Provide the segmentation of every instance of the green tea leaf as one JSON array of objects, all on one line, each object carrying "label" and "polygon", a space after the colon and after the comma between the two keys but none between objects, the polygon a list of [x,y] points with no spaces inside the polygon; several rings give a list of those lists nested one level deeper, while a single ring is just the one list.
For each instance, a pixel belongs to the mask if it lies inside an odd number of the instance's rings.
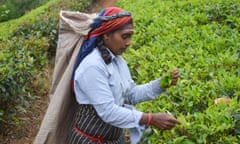
[{"label": "green tea leaf", "polygon": [[171,84],[172,78],[171,80],[171,76],[172,75],[169,74],[165,75],[165,76],[161,78],[160,83],[160,88],[166,88]]}]

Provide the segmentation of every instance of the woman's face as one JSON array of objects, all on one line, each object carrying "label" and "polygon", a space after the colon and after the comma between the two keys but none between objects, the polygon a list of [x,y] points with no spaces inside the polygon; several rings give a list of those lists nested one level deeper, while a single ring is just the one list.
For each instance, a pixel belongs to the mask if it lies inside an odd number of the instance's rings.
[{"label": "woman's face", "polygon": [[134,29],[132,24],[125,25],[122,29],[118,30],[113,33],[103,35],[103,40],[106,47],[109,48],[114,55],[122,55],[122,53],[126,51],[126,50],[130,44],[131,38],[134,33]]}]

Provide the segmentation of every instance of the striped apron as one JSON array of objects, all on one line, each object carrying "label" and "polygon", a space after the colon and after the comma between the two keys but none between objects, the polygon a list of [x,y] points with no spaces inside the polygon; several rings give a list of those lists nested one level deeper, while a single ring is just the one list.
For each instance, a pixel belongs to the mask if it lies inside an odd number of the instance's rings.
[{"label": "striped apron", "polygon": [[85,105],[81,104],[79,106],[75,116],[74,119],[71,130],[69,138],[69,144],[124,144],[124,142],[123,129],[115,127],[111,125],[104,122],[97,114],[97,113],[92,105]]}]

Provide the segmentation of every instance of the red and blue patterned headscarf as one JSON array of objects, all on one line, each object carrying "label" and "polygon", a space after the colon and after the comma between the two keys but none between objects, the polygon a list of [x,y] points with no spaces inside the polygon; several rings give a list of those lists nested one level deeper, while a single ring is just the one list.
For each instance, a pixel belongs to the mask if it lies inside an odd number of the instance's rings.
[{"label": "red and blue patterned headscarf", "polygon": [[110,7],[102,10],[99,14],[99,15],[94,21],[92,25],[92,29],[90,31],[88,35],[84,41],[82,45],[76,61],[73,73],[73,77],[74,79],[75,71],[81,62],[96,46],[97,38],[102,35],[115,30],[122,26],[132,19],[131,15],[130,13],[125,11],[120,8],[116,7]]}]

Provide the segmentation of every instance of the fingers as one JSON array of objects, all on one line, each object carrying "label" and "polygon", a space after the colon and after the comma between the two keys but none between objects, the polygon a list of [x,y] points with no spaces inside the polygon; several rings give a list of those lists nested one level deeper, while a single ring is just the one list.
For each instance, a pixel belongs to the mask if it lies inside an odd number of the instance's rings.
[{"label": "fingers", "polygon": [[176,124],[181,124],[181,122],[174,118],[172,118],[168,120],[171,121],[169,122]]},{"label": "fingers", "polygon": [[173,74],[173,78],[175,79],[179,77],[179,73],[178,69],[174,69]]},{"label": "fingers", "polygon": [[173,79],[171,83],[171,85],[176,85],[177,84],[177,80],[179,79],[175,78],[177,79]]},{"label": "fingers", "polygon": [[171,130],[174,126],[175,128],[175,124],[170,123],[170,124],[165,125],[165,127],[161,130]]},{"label": "fingers", "polygon": [[160,129],[161,130],[168,130],[173,128],[173,126],[174,128],[176,124],[181,124],[181,122],[176,119],[176,118],[169,114],[164,113],[160,113],[156,115],[155,114],[153,121],[154,119],[154,125]]},{"label": "fingers", "polygon": [[179,124],[181,124],[181,122],[177,120],[174,116],[170,115],[169,116],[167,120],[167,123],[174,125]]},{"label": "fingers", "polygon": [[173,128],[173,126],[174,128],[176,124],[171,122],[166,122],[159,128],[162,130],[169,130]]},{"label": "fingers", "polygon": [[179,74],[179,73],[178,69],[174,69],[172,72],[172,80],[171,85],[176,85],[178,80]]}]

